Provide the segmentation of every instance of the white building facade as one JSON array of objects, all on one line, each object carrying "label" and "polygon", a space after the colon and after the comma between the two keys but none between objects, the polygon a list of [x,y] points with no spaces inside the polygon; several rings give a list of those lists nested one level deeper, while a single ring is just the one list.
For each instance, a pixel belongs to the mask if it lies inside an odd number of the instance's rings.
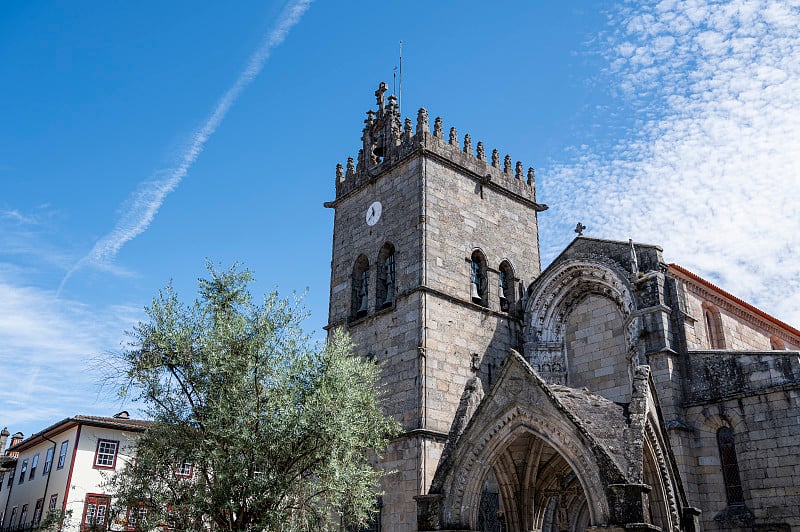
[{"label": "white building facade", "polygon": [[111,499],[104,487],[109,475],[119,470],[135,453],[137,436],[147,428],[149,421],[129,419],[127,412],[121,412],[113,417],[77,416],[67,418],[25,439],[16,434],[6,454],[11,458],[16,457],[16,463],[7,463],[6,471],[0,473],[0,528],[1,532],[31,529],[41,524],[49,515],[62,521],[60,530],[69,531],[87,530],[91,528],[124,528],[128,516],[123,516],[119,527],[112,527],[110,520],[118,521],[120,516],[110,516]]}]

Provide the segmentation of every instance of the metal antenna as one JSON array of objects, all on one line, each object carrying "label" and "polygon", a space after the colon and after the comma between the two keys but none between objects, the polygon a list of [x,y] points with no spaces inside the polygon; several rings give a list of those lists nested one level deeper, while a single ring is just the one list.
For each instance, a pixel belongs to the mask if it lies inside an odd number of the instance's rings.
[{"label": "metal antenna", "polygon": [[399,49],[400,53],[399,60],[399,84],[398,103],[398,107],[402,110],[402,48],[403,42],[401,39],[399,42]]}]

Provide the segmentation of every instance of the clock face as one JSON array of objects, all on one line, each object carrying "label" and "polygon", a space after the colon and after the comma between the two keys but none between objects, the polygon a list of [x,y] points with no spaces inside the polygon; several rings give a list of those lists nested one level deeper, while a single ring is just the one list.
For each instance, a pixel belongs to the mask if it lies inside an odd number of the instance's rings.
[{"label": "clock face", "polygon": [[372,226],[376,224],[379,220],[381,216],[382,210],[382,204],[378,201],[374,201],[367,210],[365,218],[367,225]]}]

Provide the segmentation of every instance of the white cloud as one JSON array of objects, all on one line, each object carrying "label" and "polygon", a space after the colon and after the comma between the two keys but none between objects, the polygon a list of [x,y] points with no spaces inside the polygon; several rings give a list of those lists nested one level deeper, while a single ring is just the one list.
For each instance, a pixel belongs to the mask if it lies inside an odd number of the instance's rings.
[{"label": "white cloud", "polygon": [[[587,235],[661,244],[668,261],[677,262],[792,325],[800,324],[800,113],[800,6],[773,1],[696,2],[663,2],[655,8],[643,4],[621,11],[607,53],[612,77],[640,115],[650,117],[608,152],[600,148],[589,152],[573,163],[555,165],[543,177],[540,194],[554,212],[542,218],[544,226],[555,217],[573,224],[581,219],[588,227]],[[545,256],[553,256],[565,243],[564,238],[545,249]]]},{"label": "white cloud", "polygon": [[248,63],[233,84],[220,99],[199,130],[194,133],[189,144],[180,158],[177,167],[158,171],[154,178],[141,184],[138,190],[127,203],[127,207],[115,227],[106,235],[97,241],[89,253],[72,266],[60,283],[57,293],[60,294],[65,284],[76,271],[86,265],[99,266],[107,265],[125,244],[146,230],[149,226],[166,198],[180,183],[203,150],[206,143],[216,130],[242,92],[257,76],[263,68],[273,48],[281,44],[309,7],[313,0],[295,0],[288,5],[279,18],[275,28],[267,34],[262,43],[249,59]]},{"label": "white cloud", "polygon": [[124,338],[124,331],[130,329],[142,315],[142,310],[124,306],[115,306],[93,309],[74,301],[56,298],[54,292],[9,281],[0,268],[0,339],[0,357],[7,372],[6,386],[0,387],[0,410],[3,414],[3,424],[26,433],[43,428],[40,424],[42,419],[53,421],[79,413],[113,414],[113,412],[97,412],[97,400],[104,399],[102,409],[108,408],[108,397],[98,395],[100,377],[95,366],[96,358],[111,351],[118,351]]}]

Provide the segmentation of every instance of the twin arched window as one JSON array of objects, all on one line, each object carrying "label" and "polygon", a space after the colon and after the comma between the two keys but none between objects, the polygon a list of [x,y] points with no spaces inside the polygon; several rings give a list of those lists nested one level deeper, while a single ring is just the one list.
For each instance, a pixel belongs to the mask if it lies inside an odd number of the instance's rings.
[{"label": "twin arched window", "polygon": [[[471,254],[470,267],[470,298],[472,302],[485,307],[489,307],[489,299],[487,265],[485,257],[481,251],[476,250]],[[499,306],[501,311],[508,312],[514,308],[515,284],[515,275],[513,269],[508,261],[502,261],[497,272]]]},{"label": "twin arched window", "polygon": [[[377,264],[377,282],[375,288],[374,308],[378,310],[389,307],[393,304],[396,292],[395,247],[390,243],[386,243],[379,252]],[[351,319],[355,320],[365,316],[369,313],[370,303],[370,263],[368,258],[362,254],[355,261],[352,274]]]}]

